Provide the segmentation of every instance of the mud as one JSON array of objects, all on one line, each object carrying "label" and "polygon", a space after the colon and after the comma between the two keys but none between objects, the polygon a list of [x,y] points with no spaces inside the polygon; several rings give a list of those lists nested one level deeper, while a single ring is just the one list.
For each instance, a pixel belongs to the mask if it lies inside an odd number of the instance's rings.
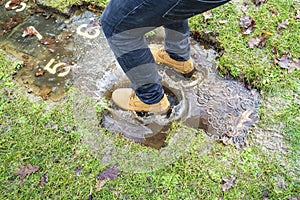
[{"label": "mud", "polygon": [[[235,144],[239,146],[243,145],[252,126],[258,119],[258,110],[260,98],[257,91],[246,89],[243,84],[233,80],[225,79],[219,76],[216,67],[216,59],[220,54],[222,48],[215,38],[214,33],[205,33],[206,37],[197,34],[197,40],[203,39],[204,45],[192,39],[191,52],[197,70],[191,78],[185,78],[166,66],[159,66],[159,72],[162,76],[166,93],[172,105],[171,112],[165,115],[155,115],[125,111],[118,108],[110,101],[110,93],[116,88],[129,86],[129,81],[118,65],[108,45],[99,25],[99,15],[89,11],[78,10],[68,19],[32,5],[16,17],[14,10],[6,11],[3,5],[0,9],[1,28],[3,32],[0,41],[0,48],[14,55],[17,59],[21,60],[24,67],[16,74],[15,79],[24,85],[29,93],[33,93],[45,100],[60,101],[66,96],[66,92],[71,85],[78,91],[82,97],[88,97],[95,99],[95,103],[104,98],[108,99],[109,103],[98,124],[127,138],[157,149],[168,146],[167,138],[173,121],[182,121],[185,125],[197,129],[204,129],[207,135],[226,144]],[[159,30],[147,39],[150,45],[162,45],[163,36]],[[33,34],[22,38],[23,30],[33,25],[43,38],[39,39]],[[92,106],[85,113],[79,111],[80,119],[88,119],[96,114],[90,114],[96,109]],[[88,9],[97,12],[100,8],[89,5]],[[19,23],[17,25],[12,18],[14,15]],[[65,72],[66,76],[61,77]]]}]

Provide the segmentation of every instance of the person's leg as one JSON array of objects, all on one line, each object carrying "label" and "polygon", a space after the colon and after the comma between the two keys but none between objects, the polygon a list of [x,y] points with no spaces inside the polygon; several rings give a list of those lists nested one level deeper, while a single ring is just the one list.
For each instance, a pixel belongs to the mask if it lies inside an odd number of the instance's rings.
[{"label": "person's leg", "polygon": [[[114,53],[119,63],[131,82],[131,86],[135,91],[140,100],[144,103],[149,104],[156,104],[164,96],[161,84],[161,78],[156,69],[156,66],[152,54],[148,47],[144,38],[145,33],[161,25],[173,24],[177,21],[181,21],[191,16],[195,15],[195,7],[193,6],[194,2],[201,2],[201,0],[167,0],[162,4],[160,0],[111,0],[101,17],[101,22],[103,30]],[[203,3],[198,3],[198,13],[208,8],[207,5],[203,7]],[[216,1],[205,1],[205,4],[214,5]],[[178,15],[177,11],[184,11],[184,13],[180,12]]]},{"label": "person's leg", "polygon": [[[147,1],[143,0],[132,1],[126,0],[111,0],[111,1],[105,10],[101,18],[101,22],[103,30],[108,40],[109,44],[115,55],[121,67],[128,77],[131,83],[131,86],[135,91],[140,100],[147,104],[154,104],[160,101],[164,94],[161,84],[161,77],[158,73],[156,64],[144,38],[145,33],[165,23],[170,20],[163,20],[161,17],[173,3],[165,4],[165,8],[157,9],[158,0]],[[175,2],[178,0],[172,0]]]},{"label": "person's leg", "polygon": [[163,17],[167,19],[173,20],[173,23],[164,25],[165,31],[165,49],[153,49],[152,52],[154,56],[156,62],[166,65],[172,68],[176,71],[182,74],[186,77],[190,77],[193,73],[195,69],[193,63],[192,59],[190,57],[190,46],[189,33],[188,18],[216,7],[222,5],[230,0],[179,0],[174,6],[165,13]]},{"label": "person's leg", "polygon": [[165,42],[164,46],[166,51],[172,59],[179,61],[187,61],[190,57],[190,41],[189,37],[190,31],[188,23],[188,20],[183,20],[167,25],[164,26],[165,32]]},{"label": "person's leg", "polygon": [[176,71],[182,74],[186,77],[190,77],[193,73],[195,69],[193,63],[191,58],[190,60],[190,46],[189,31],[188,20],[180,20],[170,24],[164,25],[165,33],[165,42],[164,49],[152,49],[153,54],[156,62],[162,64],[166,65],[172,68]]}]

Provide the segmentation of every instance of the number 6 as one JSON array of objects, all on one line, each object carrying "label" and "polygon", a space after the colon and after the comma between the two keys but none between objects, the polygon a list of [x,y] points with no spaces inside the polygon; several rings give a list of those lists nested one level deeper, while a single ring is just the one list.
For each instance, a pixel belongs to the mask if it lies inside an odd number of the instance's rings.
[{"label": "number 6", "polygon": [[[80,25],[77,29],[77,34],[78,34],[85,37],[90,39],[94,39],[98,37],[100,34],[100,30],[98,29],[91,29],[95,31],[95,32],[96,33],[92,34],[89,33],[88,24],[84,24]],[[82,29],[85,29],[83,32]]]}]

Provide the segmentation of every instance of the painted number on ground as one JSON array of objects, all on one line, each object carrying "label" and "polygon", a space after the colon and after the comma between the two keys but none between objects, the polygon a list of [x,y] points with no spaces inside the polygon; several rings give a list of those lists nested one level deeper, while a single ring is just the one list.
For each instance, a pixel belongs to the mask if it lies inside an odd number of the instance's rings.
[{"label": "painted number on ground", "polygon": [[64,77],[69,74],[70,70],[71,72],[71,67],[66,64],[67,63],[60,62],[56,64],[52,67],[50,67],[54,64],[55,60],[56,59],[51,59],[48,63],[44,68],[44,70],[46,70],[51,74],[55,74],[57,73],[57,69],[60,67],[64,67],[64,72],[62,72],[58,73],[58,77]]},{"label": "painted number on ground", "polygon": [[78,34],[89,39],[93,39],[97,38],[100,34],[100,32],[99,27],[93,27],[89,28],[88,25],[89,24],[84,24],[80,25],[77,29],[77,34]]},{"label": "painted number on ground", "polygon": [[11,3],[13,2],[9,1],[5,4],[5,7],[6,9],[10,7],[17,12],[21,12],[21,11],[25,10],[26,6],[26,3],[22,2],[21,2],[19,6],[17,6],[11,7]]}]

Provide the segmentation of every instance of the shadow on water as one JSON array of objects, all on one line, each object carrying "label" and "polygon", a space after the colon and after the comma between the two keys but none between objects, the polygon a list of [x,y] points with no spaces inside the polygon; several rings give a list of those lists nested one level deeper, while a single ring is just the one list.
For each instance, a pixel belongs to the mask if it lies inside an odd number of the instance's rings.
[{"label": "shadow on water", "polygon": [[[1,30],[0,47],[13,55],[19,60],[23,61],[23,67],[14,78],[26,86],[28,93],[33,93],[40,96],[45,100],[59,101],[64,98],[68,89],[71,85],[83,95],[97,100],[103,98],[110,99],[113,90],[120,87],[129,87],[129,81],[118,65],[107,43],[98,23],[99,15],[83,10],[79,10],[69,19],[39,9],[32,5],[27,9],[19,13],[5,10],[4,6],[0,7],[0,16]],[[163,86],[172,105],[170,112],[165,115],[155,115],[125,111],[120,109],[113,105],[107,108],[107,112],[103,116],[101,125],[111,131],[118,133],[127,138],[138,142],[144,145],[159,149],[168,145],[167,139],[172,121],[181,121],[186,125],[192,128],[205,130],[208,136],[223,142],[243,145],[252,125],[258,120],[259,95],[257,91],[245,88],[243,84],[233,80],[227,80],[220,77],[216,69],[216,58],[219,54],[211,48],[207,49],[192,39],[191,54],[197,70],[191,78],[185,78],[166,66],[158,66],[159,72],[163,78]],[[150,44],[161,48],[163,41],[163,36],[161,29],[157,29],[156,33],[147,39]],[[22,37],[24,29],[33,25],[37,31],[43,36],[42,40],[34,36]],[[92,105],[86,113],[79,113],[83,115],[88,115],[95,110]]]}]

